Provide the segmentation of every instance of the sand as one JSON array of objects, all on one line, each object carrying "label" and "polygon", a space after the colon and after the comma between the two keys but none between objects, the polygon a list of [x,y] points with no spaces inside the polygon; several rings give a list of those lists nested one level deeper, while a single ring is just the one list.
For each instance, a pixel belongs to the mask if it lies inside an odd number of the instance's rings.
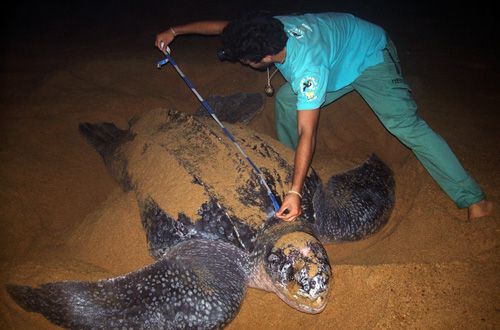
[{"label": "sand", "polygon": [[[0,262],[0,329],[56,329],[40,315],[25,312],[8,297],[3,287],[4,283],[37,284],[57,280],[81,279],[85,280],[116,276],[151,263],[133,194],[122,192],[106,171],[100,158],[78,134],[78,123],[85,121],[112,121],[123,127],[129,118],[153,108],[166,107],[193,114],[198,106],[197,101],[170,66],[157,71],[155,64],[162,55],[151,46],[160,25],[146,24],[143,30],[126,33],[89,24],[88,31],[56,29],[43,31],[26,44],[21,37],[11,38],[2,53],[0,155]],[[384,129],[362,99],[354,92],[322,110],[317,149],[313,165],[325,181],[332,173],[331,159],[338,159],[348,168],[363,161],[371,152],[375,152],[393,168],[396,181],[396,205],[388,225],[379,234],[360,242],[327,246],[335,278],[330,300],[325,311],[317,315],[308,315],[291,309],[273,294],[250,289],[236,318],[228,329],[310,329],[329,328],[352,329],[491,329],[500,327],[499,207],[492,216],[469,222],[466,210],[457,209],[429,176],[411,153]],[[492,48],[487,35],[455,34],[459,25],[451,25],[433,17],[404,17],[374,12],[371,18],[388,30],[398,47],[405,76],[412,88],[423,118],[446,139],[466,168],[475,178],[492,201],[500,198],[498,105],[500,101],[497,57],[498,46]],[[216,38],[190,37],[175,41],[175,59],[203,95],[264,91],[265,74],[239,65],[219,62],[213,55],[219,44]],[[273,99],[267,99],[264,110],[248,125],[256,131],[273,136]],[[272,84],[277,87],[284,81],[278,73]],[[139,19],[130,24],[139,26]]]}]

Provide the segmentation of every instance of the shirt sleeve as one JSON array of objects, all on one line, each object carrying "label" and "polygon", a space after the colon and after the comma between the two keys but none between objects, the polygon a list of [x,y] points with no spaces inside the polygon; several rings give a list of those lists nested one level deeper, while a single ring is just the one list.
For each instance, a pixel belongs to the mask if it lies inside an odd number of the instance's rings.
[{"label": "shirt sleeve", "polygon": [[297,94],[297,110],[311,110],[319,108],[324,103],[326,94],[326,90],[328,79],[328,70],[323,67],[318,67],[316,68],[310,68],[303,73],[296,76],[297,77],[292,84],[292,88]]}]

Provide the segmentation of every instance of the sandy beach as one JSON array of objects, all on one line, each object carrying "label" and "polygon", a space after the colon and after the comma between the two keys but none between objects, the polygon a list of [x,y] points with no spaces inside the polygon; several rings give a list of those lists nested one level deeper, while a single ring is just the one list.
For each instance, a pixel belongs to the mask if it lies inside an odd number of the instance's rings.
[{"label": "sandy beach", "polygon": [[[355,1],[352,8],[342,2],[337,6],[312,2],[302,8],[281,8],[279,13],[298,11],[350,11],[385,28],[397,45],[404,75],[419,106],[419,114],[444,138],[496,207],[493,215],[472,222],[467,220],[467,210],[457,208],[431,178],[409,150],[388,133],[359,95],[351,93],[321,111],[318,141],[313,166],[324,181],[334,174],[330,159],[339,158],[348,166],[361,163],[369,154],[375,153],[394,170],[396,183],[396,204],[388,225],[380,232],[364,241],[326,246],[335,276],[330,300],[322,314],[310,315],[292,309],[273,294],[249,288],[240,312],[227,329],[500,329],[500,228],[499,224],[500,172],[500,117],[499,46],[488,29],[462,25],[463,11],[445,18],[418,8],[413,11],[387,5],[382,12],[373,4]],[[248,7],[225,4],[198,4],[196,13],[188,4],[180,4],[176,12],[165,10],[165,15],[126,2],[127,6],[115,12],[111,3],[98,13],[82,6],[47,9],[29,25],[22,20],[36,17],[34,12],[14,11],[8,38],[2,49],[0,108],[0,242],[0,329],[57,329],[41,315],[26,312],[13,302],[3,288],[6,283],[35,285],[56,280],[95,280],[120,275],[151,263],[134,196],[121,190],[107,172],[100,157],[78,133],[79,122],[111,121],[122,127],[135,115],[160,106],[194,114],[199,103],[170,65],[158,71],[155,63],[163,57],[153,44],[156,33],[174,24],[202,18],[228,18]],[[236,63],[222,63],[214,55],[220,43],[217,37],[191,36],[177,39],[172,45],[173,56],[202,95],[227,95],[239,92],[263,92],[267,75]],[[264,109],[249,125],[254,130],[274,137],[274,98],[267,98]],[[53,20],[37,29],[35,23],[44,20],[43,13]],[[278,73],[272,82],[276,89],[284,82]],[[490,24],[490,19],[475,16],[474,23]],[[280,6],[271,1],[269,8],[275,10]]]}]

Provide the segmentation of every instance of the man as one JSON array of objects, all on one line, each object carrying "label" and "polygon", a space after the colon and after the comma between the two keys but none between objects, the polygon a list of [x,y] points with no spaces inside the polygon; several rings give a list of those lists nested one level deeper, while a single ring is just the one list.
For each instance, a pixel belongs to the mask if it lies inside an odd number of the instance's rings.
[{"label": "man", "polygon": [[308,14],[297,16],[271,16],[259,13],[246,15],[231,22],[221,21],[203,21],[172,27],[156,36],[156,46],[164,51],[177,35],[191,34],[222,35],[224,57],[230,60],[239,61],[254,68],[262,68],[274,64],[288,82],[277,92],[275,107],[277,136],[281,142],[295,149],[295,160],[292,186],[276,216],[286,221],[291,221],[301,214],[301,192],[313,155],[320,108],[329,104],[349,92],[356,90],[365,100],[387,129],[412,151],[438,184],[460,208],[468,208],[469,220],[492,214],[493,203],[487,200],[478,185],[464,169],[445,141],[438,135],[420,118],[416,115],[417,107],[401,74],[396,49],[382,28],[349,14],[339,13]]}]

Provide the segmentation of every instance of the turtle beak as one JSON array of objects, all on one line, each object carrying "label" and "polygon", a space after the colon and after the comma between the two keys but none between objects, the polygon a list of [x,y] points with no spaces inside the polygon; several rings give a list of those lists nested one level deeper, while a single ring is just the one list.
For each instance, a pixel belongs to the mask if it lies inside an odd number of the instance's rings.
[{"label": "turtle beak", "polygon": [[303,233],[291,233],[284,236],[278,240],[270,252],[267,256],[266,269],[273,281],[277,295],[289,305],[303,312],[310,313],[320,313],[325,307],[328,299],[331,274],[331,270],[326,252],[320,242],[310,235],[302,232]]}]

